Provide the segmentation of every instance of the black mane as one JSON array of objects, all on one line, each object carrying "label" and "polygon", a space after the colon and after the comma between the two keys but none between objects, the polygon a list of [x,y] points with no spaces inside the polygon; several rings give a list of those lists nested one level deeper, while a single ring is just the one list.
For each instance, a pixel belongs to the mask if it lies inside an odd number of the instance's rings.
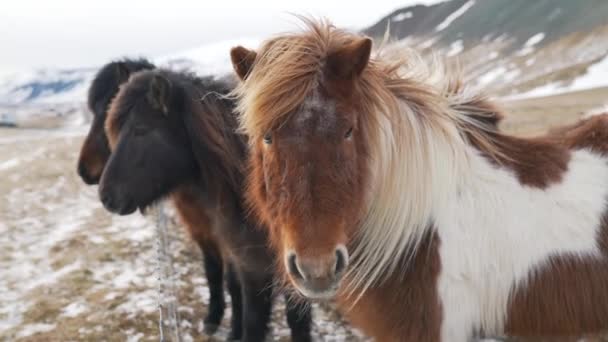
[{"label": "black mane", "polygon": [[118,91],[120,85],[128,80],[130,74],[143,70],[155,69],[155,66],[147,60],[142,58],[138,59],[130,59],[126,58],[121,60],[111,62],[105,65],[98,71],[89,88],[87,101],[89,109],[97,116],[105,114],[111,101]]}]

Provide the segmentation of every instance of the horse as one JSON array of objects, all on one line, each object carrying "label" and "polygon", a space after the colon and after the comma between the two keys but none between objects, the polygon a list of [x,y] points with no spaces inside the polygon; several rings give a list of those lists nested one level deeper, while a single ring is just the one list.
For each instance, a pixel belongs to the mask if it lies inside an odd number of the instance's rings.
[{"label": "horse", "polygon": [[280,35],[265,41],[257,51],[238,46],[231,50],[231,61],[241,82],[231,94],[237,100],[240,130],[249,137],[249,171],[246,182],[246,200],[253,213],[267,227],[271,245],[283,262],[279,266],[282,276],[302,297],[325,300],[333,298],[350,321],[378,341],[467,341],[479,337],[505,336],[563,338],[603,332],[608,326],[608,232],[606,200],[608,195],[608,116],[597,117],[573,127],[562,137],[517,138],[497,131],[494,118],[479,115],[487,110],[473,106],[483,94],[472,89],[438,60],[425,60],[415,51],[406,48],[390,59],[379,50],[373,52],[371,39],[336,28],[328,22],[305,19],[304,31]]},{"label": "horse", "polygon": [[88,107],[93,115],[93,118],[89,132],[82,145],[78,161],[77,172],[86,184],[93,185],[98,183],[104,166],[110,154],[106,136],[103,132],[103,128],[108,107],[112,99],[118,91],[121,84],[126,83],[131,74],[143,70],[155,69],[155,67],[152,63],[145,59],[123,59],[105,64],[96,74],[89,88],[87,100]]},{"label": "horse", "polygon": [[[107,111],[112,100],[118,92],[121,85],[127,82],[132,74],[145,70],[151,70],[156,68],[153,64],[144,59],[125,59],[106,64],[98,71],[91,84],[88,94],[88,106],[94,117],[89,131],[81,148],[77,170],[84,182],[89,185],[98,184],[103,170],[110,156],[110,150],[104,128]],[[237,280],[224,271],[223,259],[217,243],[210,237],[209,228],[209,219],[196,209],[196,205],[192,205],[190,197],[195,199],[196,195],[189,196],[187,191],[183,191],[180,196],[175,196],[173,200],[178,212],[190,235],[199,247],[203,256],[203,265],[210,293],[209,306],[204,322],[204,332],[210,335],[217,331],[224,315],[225,305],[223,280],[225,272],[227,280],[231,285],[228,290],[231,294],[234,316],[240,317],[241,308],[240,301],[240,287]],[[235,336],[239,336],[238,328],[233,328]],[[237,321],[237,326],[241,324]]]},{"label": "horse", "polygon": [[[242,321],[234,322],[230,338],[246,341],[262,341],[267,333],[272,305],[275,257],[267,247],[267,235],[255,221],[248,219],[242,204],[242,182],[246,157],[246,142],[244,136],[235,131],[237,124],[233,111],[234,101],[225,97],[232,89],[229,83],[211,78],[200,78],[187,73],[179,73],[166,70],[142,71],[132,77],[128,84],[124,85],[112,103],[106,119],[105,129],[112,152],[100,181],[99,196],[107,210],[120,214],[130,214],[138,208],[142,210],[169,194],[180,203],[190,205],[188,215],[203,215],[208,218],[210,234],[229,263],[241,286],[242,314],[235,313],[233,318]],[[293,341],[310,341],[311,307],[305,302],[287,300],[287,318]],[[243,331],[234,331],[241,326]]]}]

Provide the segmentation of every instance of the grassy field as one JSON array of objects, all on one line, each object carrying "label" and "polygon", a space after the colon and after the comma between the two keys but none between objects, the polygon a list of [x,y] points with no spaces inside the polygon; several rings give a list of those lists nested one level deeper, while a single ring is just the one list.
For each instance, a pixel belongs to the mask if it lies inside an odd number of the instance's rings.
[{"label": "grassy field", "polygon": [[[105,211],[98,200],[96,187],[85,186],[75,172],[79,148],[86,130],[82,128],[59,130],[0,128],[0,269],[0,341],[158,341],[158,295],[156,237],[153,220],[138,213],[125,217],[111,215]],[[202,321],[206,313],[209,294],[202,268],[202,258],[199,250],[175,221],[171,220],[169,229],[171,243],[170,250],[175,269],[182,341],[221,341],[226,340],[231,313],[228,309],[219,331],[212,337],[204,335]],[[360,340],[332,309],[315,305],[314,337],[318,340]],[[272,323],[272,341],[288,341],[289,331],[285,322],[283,301],[278,299],[274,309]]]},{"label": "grassy field", "polygon": [[525,136],[532,136],[537,134],[544,133],[548,129],[575,122],[587,113],[603,109],[608,113],[608,87],[551,96],[527,99],[504,101],[503,106],[507,112],[507,116],[501,126],[502,130],[512,133]]}]

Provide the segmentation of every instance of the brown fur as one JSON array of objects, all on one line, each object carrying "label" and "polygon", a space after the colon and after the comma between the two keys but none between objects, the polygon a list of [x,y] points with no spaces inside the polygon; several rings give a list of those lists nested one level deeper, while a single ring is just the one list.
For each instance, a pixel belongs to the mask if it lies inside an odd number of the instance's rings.
[{"label": "brown fur", "polygon": [[[94,141],[90,133],[85,139],[81,148],[78,164],[85,168],[86,168],[87,177],[91,177],[92,180],[86,180],[90,183],[94,183],[95,180],[100,178],[107,160],[105,156],[106,151],[102,151],[102,149],[108,149],[107,146],[102,147]],[[103,130],[103,125],[100,125],[99,129]]]},{"label": "brown fur", "polygon": [[[545,188],[553,184],[557,184],[562,180],[562,176],[568,169],[568,163],[570,159],[570,153],[568,149],[558,144],[553,143],[550,137],[543,137],[531,139],[523,139],[507,136],[500,134],[494,134],[491,138],[498,147],[492,149],[500,151],[500,154],[491,155],[483,146],[475,143],[475,139],[471,139],[474,146],[480,150],[487,158],[498,166],[507,168],[513,171],[523,185],[540,188]],[[544,165],[544,167],[539,167],[539,165]]]},{"label": "brown fur", "polygon": [[441,267],[438,250],[440,242],[436,234],[432,233],[424,238],[418,253],[409,261],[408,268],[394,274],[385,282],[369,289],[363,297],[350,309],[353,299],[343,295],[338,301],[349,320],[356,326],[378,341],[405,341],[436,342],[440,340],[439,332],[442,313],[438,295],[436,289],[437,280]]},{"label": "brown fur", "polygon": [[236,47],[231,50],[231,60],[235,71],[241,80],[245,80],[249,71],[252,67],[255,61],[256,56],[255,52],[246,49],[241,47]]},{"label": "brown fur", "polygon": [[200,209],[205,204],[201,202],[200,196],[196,193],[198,189],[188,186],[184,186],[172,194],[171,198],[174,205],[177,210],[180,220],[188,231],[192,239],[208,252],[213,254],[222,259],[221,249],[216,238],[211,230],[211,222],[209,217],[206,212]]}]

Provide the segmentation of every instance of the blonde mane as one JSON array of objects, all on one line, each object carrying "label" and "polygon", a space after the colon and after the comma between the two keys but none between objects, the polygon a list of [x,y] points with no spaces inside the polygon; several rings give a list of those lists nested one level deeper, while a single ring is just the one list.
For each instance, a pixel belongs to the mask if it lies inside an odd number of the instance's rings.
[{"label": "blonde mane", "polygon": [[[355,237],[345,291],[359,295],[379,281],[406,266],[403,261],[412,255],[425,235],[432,230],[434,212],[444,204],[448,192],[458,188],[461,175],[466,172],[468,165],[466,142],[472,138],[491,155],[500,153],[491,138],[492,128],[477,116],[487,113],[487,108],[475,108],[474,103],[485,103],[481,95],[469,91],[458,76],[450,71],[435,57],[428,64],[417,52],[404,48],[386,48],[374,52],[367,66],[357,80],[355,90],[360,101],[361,125],[367,125],[372,162],[366,212]],[[237,110],[240,114],[240,128],[256,142],[268,131],[282,124],[287,118],[322,81],[326,56],[361,36],[334,27],[329,22],[304,19],[305,32],[281,35],[264,43],[258,53],[251,72],[232,94],[238,99]]]}]

